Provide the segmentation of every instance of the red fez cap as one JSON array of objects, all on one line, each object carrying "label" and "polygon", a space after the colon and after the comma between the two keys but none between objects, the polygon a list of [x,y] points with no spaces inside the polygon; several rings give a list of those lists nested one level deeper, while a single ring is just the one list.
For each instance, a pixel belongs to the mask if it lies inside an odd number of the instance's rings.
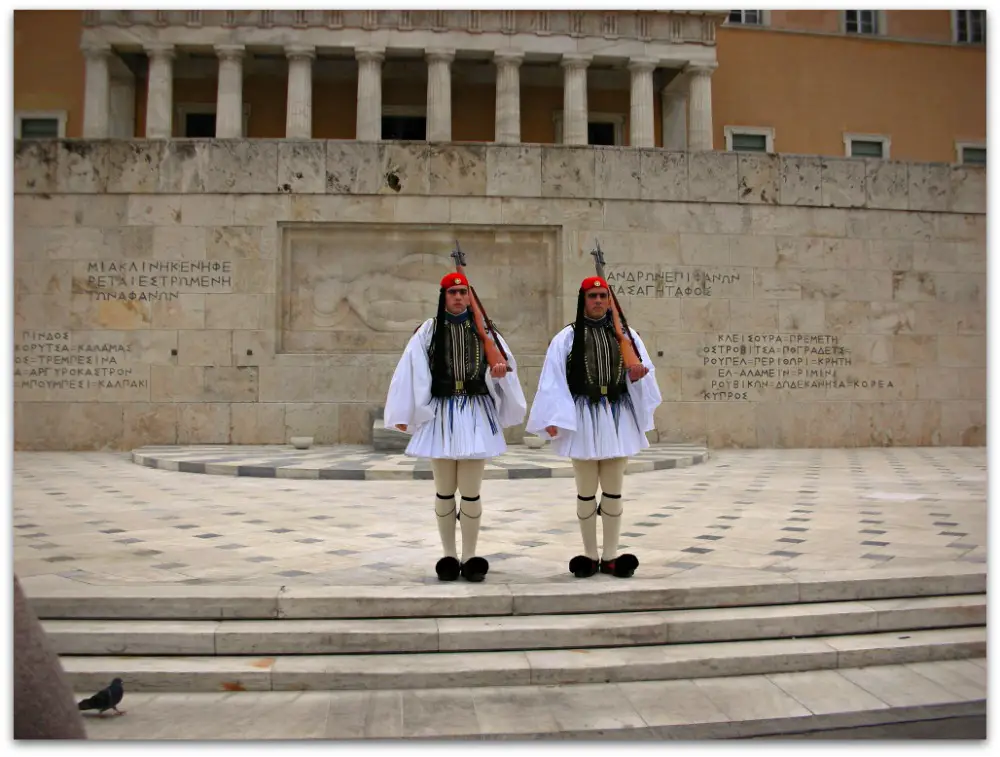
[{"label": "red fez cap", "polygon": [[602,278],[598,276],[591,276],[583,280],[581,284],[581,290],[585,292],[591,289],[603,288],[603,289],[608,290],[610,285]]},{"label": "red fez cap", "polygon": [[451,272],[443,277],[440,283],[441,288],[446,290],[451,287],[458,286],[464,286],[469,287],[469,283],[468,280],[464,274],[459,272]]}]

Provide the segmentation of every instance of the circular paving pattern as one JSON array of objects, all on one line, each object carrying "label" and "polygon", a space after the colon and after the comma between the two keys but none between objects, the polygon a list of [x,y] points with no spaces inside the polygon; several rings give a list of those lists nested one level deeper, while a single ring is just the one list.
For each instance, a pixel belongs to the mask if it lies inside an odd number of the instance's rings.
[{"label": "circular paving pattern", "polygon": [[[432,471],[428,460],[411,458],[399,453],[376,452],[367,446],[338,445],[300,450],[283,445],[240,446],[229,445],[199,445],[195,446],[147,446],[131,452],[132,462],[146,467],[187,473],[268,478],[348,480],[432,480]],[[554,454],[548,446],[538,449],[513,444],[505,454],[487,462],[484,479],[568,478],[574,476],[571,461]],[[631,474],[685,467],[705,462],[710,454],[705,447],[680,444],[656,444],[630,458],[626,472]]]}]

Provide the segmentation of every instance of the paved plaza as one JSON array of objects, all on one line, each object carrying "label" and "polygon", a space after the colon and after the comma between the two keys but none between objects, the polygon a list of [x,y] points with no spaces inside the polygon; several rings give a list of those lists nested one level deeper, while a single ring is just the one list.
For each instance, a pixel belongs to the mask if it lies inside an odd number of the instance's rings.
[{"label": "paved plaza", "polygon": [[[14,457],[14,568],[29,589],[35,577],[54,575],[89,584],[391,585],[437,583],[433,568],[441,553],[433,513],[433,483],[425,480],[306,480],[189,474],[142,467],[123,453],[18,452]],[[627,475],[621,548],[637,553],[642,563],[634,579],[791,574],[799,570],[854,570],[882,566],[987,562],[986,450],[982,448],[810,449],[806,450],[719,450],[700,465]],[[492,565],[487,582],[515,584],[573,582],[566,564],[581,549],[572,478],[486,480],[483,490],[484,511],[479,551]],[[621,581],[601,574],[589,581]]]}]

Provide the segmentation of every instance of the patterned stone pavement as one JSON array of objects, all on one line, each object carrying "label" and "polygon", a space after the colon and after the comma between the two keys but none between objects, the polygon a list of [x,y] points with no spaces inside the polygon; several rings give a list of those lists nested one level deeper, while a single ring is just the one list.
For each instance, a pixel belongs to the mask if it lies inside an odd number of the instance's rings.
[{"label": "patterned stone pavement", "polygon": [[[134,465],[125,453],[15,453],[13,477],[14,564],[21,578],[54,574],[90,584],[187,583],[353,585],[433,583],[439,544],[433,513],[434,490],[430,481],[330,481],[188,475]],[[981,449],[722,450],[701,465],[627,476],[622,544],[642,561],[634,579],[794,572],[798,570],[850,570],[881,566],[986,562],[986,451]],[[572,481],[567,479],[490,480],[484,487],[480,553],[491,561],[489,583],[575,582],[567,572],[567,561],[580,550]],[[600,574],[589,581],[620,581]]]},{"label": "patterned stone pavement", "polygon": [[[340,445],[298,450],[289,446],[269,445],[251,446],[197,445],[193,446],[149,446],[132,451],[132,462],[148,467],[188,473],[274,478],[375,481],[380,480],[433,480],[430,460],[412,458],[402,454],[376,452],[369,446]],[[554,454],[547,443],[542,449],[531,449],[523,445],[511,445],[504,454],[488,461],[483,479],[570,478],[574,476],[571,462]],[[703,446],[657,444],[643,450],[629,461],[627,473],[640,473],[704,463],[709,454]]]}]

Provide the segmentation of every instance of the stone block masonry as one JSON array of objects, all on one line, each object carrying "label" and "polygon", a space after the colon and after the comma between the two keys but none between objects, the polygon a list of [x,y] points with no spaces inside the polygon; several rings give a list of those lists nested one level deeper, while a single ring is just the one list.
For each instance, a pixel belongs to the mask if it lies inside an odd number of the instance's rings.
[{"label": "stone block masonry", "polygon": [[449,266],[454,239],[460,239],[481,298],[516,352],[526,395],[532,397],[549,337],[574,317],[577,283],[594,269],[589,253],[598,238],[608,260],[608,279],[651,353],[664,397],[653,438],[729,447],[985,445],[986,391],[986,186],[983,168],[797,156],[518,144],[382,143],[306,140],[49,140],[16,142],[14,155],[15,443],[18,449],[126,449],[149,444],[199,443],[282,444],[292,435],[313,435],[318,443],[366,443],[398,355],[412,331],[436,307],[436,281]]}]

